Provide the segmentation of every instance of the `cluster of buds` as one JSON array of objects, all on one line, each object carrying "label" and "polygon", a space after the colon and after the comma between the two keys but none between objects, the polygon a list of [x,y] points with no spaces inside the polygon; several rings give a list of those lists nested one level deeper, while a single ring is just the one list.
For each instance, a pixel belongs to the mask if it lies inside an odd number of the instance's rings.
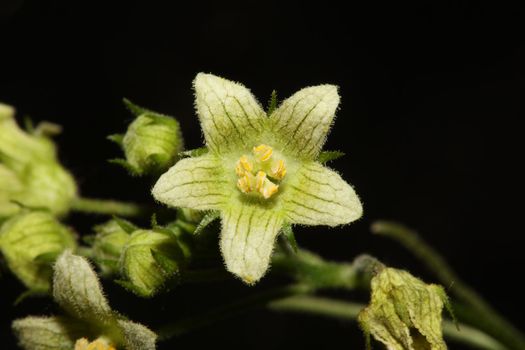
[{"label": "cluster of buds", "polygon": [[128,222],[120,219],[114,219],[96,228],[93,244],[93,259],[100,267],[103,274],[120,276],[118,283],[138,295],[144,297],[150,297],[156,294],[165,283],[176,275],[185,264],[187,256],[175,234],[168,230],[148,230],[140,229]]}]

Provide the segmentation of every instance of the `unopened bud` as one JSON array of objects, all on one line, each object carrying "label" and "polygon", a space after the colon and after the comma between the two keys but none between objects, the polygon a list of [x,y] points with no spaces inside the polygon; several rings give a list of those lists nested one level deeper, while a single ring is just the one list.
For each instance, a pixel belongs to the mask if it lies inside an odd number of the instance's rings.
[{"label": "unopened bud", "polygon": [[[136,115],[136,119],[130,124],[124,136],[120,136],[121,145],[125,154],[126,161],[118,160],[117,162],[123,164],[133,173],[137,175],[152,174],[158,174],[164,172],[176,162],[179,154],[183,148],[183,141],[179,124],[174,118],[147,110],[132,104],[126,100],[126,103],[131,111]],[[113,136],[112,140],[118,140],[118,137]]]},{"label": "unopened bud", "polygon": [[125,279],[121,284],[137,294],[144,297],[151,297],[163,286],[165,282],[176,274],[184,264],[184,255],[174,235],[148,230],[139,230],[134,232],[125,247],[119,263],[121,273]]}]

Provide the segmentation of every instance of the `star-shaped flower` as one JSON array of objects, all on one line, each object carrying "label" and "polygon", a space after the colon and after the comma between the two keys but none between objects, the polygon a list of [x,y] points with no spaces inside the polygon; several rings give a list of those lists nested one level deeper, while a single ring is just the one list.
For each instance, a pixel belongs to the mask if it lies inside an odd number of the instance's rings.
[{"label": "star-shaped flower", "polygon": [[362,216],[362,206],[352,187],[335,172],[316,161],[333,121],[339,102],[338,88],[332,85],[322,85],[304,88],[286,100],[268,116],[249,90],[242,85],[213,75],[200,73],[194,80],[197,111],[209,152],[201,156],[183,159],[162,175],[151,192],[157,200],[171,206],[204,210],[218,210],[221,214],[222,228],[220,246],[228,270],[241,278],[248,284],[253,284],[261,278],[268,268],[275,240],[284,224],[324,225],[333,226],[350,223]]}]

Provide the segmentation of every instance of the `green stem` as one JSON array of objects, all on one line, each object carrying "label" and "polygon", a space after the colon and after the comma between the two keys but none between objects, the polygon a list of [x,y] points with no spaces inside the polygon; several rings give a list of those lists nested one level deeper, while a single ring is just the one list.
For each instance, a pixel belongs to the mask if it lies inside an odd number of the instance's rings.
[{"label": "green stem", "polygon": [[147,208],[134,203],[116,201],[112,200],[100,199],[82,198],[78,197],[72,203],[72,210],[86,213],[108,215],[115,215],[125,217],[130,217],[143,216],[151,211]]},{"label": "green stem", "polygon": [[304,294],[311,291],[310,287],[300,284],[269,290],[256,294],[252,295],[226,305],[223,305],[199,315],[190,317],[162,327],[156,331],[160,341],[166,340],[186,333],[191,331],[243,313],[257,308],[264,307],[269,301],[283,298],[292,295]]},{"label": "green stem", "polygon": [[356,258],[353,263],[349,263],[333,262],[325,260],[316,254],[303,249],[298,249],[296,253],[289,252],[286,248],[281,247],[274,255],[272,259],[272,270],[287,276],[289,276],[300,282],[308,284],[316,288],[330,288],[352,290],[362,288],[369,289],[369,281],[375,271],[383,265],[375,258],[368,255],[361,255]]},{"label": "green stem", "polygon": [[[354,321],[357,319],[359,313],[366,305],[312,296],[302,295],[300,296],[294,296],[272,301],[267,304],[268,308],[273,311],[296,312],[323,316]],[[504,350],[507,349],[491,337],[484,333],[476,329],[463,324],[460,325],[460,331],[458,331],[453,323],[449,321],[443,321],[443,332],[445,337],[453,341],[467,345],[477,349],[494,350]]]},{"label": "green stem", "polygon": [[396,223],[383,221],[378,221],[373,224],[371,228],[374,233],[387,236],[400,242],[404,247],[410,251],[424,263],[430,271],[436,275],[443,285],[448,286],[454,295],[464,303],[471,306],[469,313],[475,313],[474,317],[469,318],[481,328],[511,348],[516,350],[525,349],[525,336],[486,302],[482,297],[463,281],[449,265],[441,255],[430,246],[414,231],[402,225]]}]

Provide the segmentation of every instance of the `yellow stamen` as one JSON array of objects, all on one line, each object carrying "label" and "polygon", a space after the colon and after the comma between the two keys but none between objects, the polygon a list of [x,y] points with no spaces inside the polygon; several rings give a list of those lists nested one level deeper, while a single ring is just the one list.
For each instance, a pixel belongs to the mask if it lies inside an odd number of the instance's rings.
[{"label": "yellow stamen", "polygon": [[281,181],[286,174],[286,168],[284,160],[273,160],[267,163],[262,163],[271,159],[273,152],[272,147],[264,144],[256,145],[252,150],[256,160],[254,162],[252,156],[242,155],[237,162],[235,167],[235,171],[238,177],[237,186],[241,192],[246,193],[257,192],[266,199],[278,192],[279,185],[276,185],[272,180]]},{"label": "yellow stamen", "polygon": [[236,174],[239,176],[243,176],[245,173],[250,172],[253,170],[253,165],[245,155],[241,156],[237,163],[236,168]]},{"label": "yellow stamen", "polygon": [[253,153],[257,156],[258,160],[262,162],[267,161],[271,157],[273,153],[273,149],[270,146],[263,144],[260,145],[253,148]]},{"label": "yellow stamen", "polygon": [[264,198],[266,199],[270,198],[273,194],[277,193],[278,191],[279,186],[274,184],[270,181],[268,180],[262,190],[263,191],[260,191]]},{"label": "yellow stamen", "polygon": [[237,182],[237,187],[244,193],[248,193],[252,191],[253,189],[254,176],[250,172],[246,172],[244,176],[240,177]]},{"label": "yellow stamen", "polygon": [[106,341],[100,338],[90,343],[86,338],[81,338],[76,341],[74,350],[116,350],[116,348],[111,345]]},{"label": "yellow stamen", "polygon": [[256,176],[255,187],[256,190],[260,192],[261,192],[265,183],[266,177],[266,173],[262,171],[259,171]]},{"label": "yellow stamen", "polygon": [[286,169],[284,160],[278,160],[272,165],[271,170],[270,176],[278,180],[279,180],[283,179],[286,174]]}]

